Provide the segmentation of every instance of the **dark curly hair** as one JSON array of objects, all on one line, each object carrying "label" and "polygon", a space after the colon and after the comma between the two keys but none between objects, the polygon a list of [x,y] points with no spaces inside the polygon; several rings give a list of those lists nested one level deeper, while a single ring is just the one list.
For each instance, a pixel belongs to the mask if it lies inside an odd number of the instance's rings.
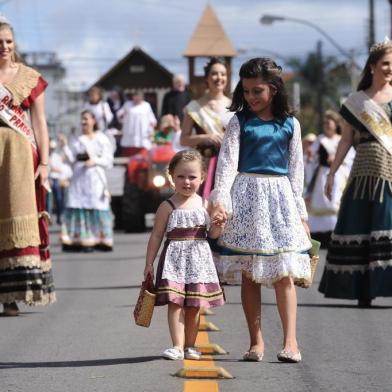
[{"label": "dark curly hair", "polygon": [[253,58],[242,65],[239,72],[240,80],[234,90],[233,95],[232,103],[228,110],[235,112],[246,111],[250,110],[249,106],[244,98],[244,93],[242,83],[242,79],[247,79],[260,78],[271,87],[275,90],[275,94],[272,100],[272,113],[274,117],[282,120],[294,114],[294,112],[289,105],[287,93],[281,76],[282,68],[275,63],[271,58]]}]

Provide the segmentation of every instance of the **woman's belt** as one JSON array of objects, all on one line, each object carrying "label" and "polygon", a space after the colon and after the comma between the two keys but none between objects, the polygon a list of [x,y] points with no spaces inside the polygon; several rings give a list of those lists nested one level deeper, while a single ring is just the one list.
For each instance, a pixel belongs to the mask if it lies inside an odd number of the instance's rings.
[{"label": "woman's belt", "polygon": [[167,240],[183,241],[190,240],[205,240],[207,236],[207,231],[205,226],[199,226],[201,227],[185,228],[176,228],[167,233],[166,238],[167,236]]}]

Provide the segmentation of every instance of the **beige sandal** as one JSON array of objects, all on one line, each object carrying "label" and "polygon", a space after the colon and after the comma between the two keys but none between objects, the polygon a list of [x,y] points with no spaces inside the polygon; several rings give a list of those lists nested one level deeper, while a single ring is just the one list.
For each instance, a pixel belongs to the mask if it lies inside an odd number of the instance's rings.
[{"label": "beige sandal", "polygon": [[299,351],[296,353],[289,351],[281,350],[277,355],[277,359],[282,362],[291,363],[297,363],[301,362],[302,359],[300,351]]},{"label": "beige sandal", "polygon": [[243,356],[243,360],[245,361],[249,361],[258,362],[262,361],[264,354],[263,352],[249,351],[247,351]]}]

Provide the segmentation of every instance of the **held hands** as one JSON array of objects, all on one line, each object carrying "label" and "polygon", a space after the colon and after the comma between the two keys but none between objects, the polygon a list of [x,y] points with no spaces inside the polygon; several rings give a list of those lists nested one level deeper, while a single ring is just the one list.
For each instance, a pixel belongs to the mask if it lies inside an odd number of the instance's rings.
[{"label": "held hands", "polygon": [[225,227],[224,226],[228,219],[226,210],[225,209],[222,205],[218,204],[217,204],[210,209],[211,224],[221,227]]},{"label": "held hands", "polygon": [[330,174],[332,173],[330,172],[327,177],[325,185],[324,192],[325,196],[331,201],[332,197],[332,192],[334,184],[334,174]]}]

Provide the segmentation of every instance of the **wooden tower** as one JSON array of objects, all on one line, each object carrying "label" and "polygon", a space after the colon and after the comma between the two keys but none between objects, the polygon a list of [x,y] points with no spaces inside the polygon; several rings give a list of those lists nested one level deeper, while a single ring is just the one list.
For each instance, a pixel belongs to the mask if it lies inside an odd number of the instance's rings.
[{"label": "wooden tower", "polygon": [[214,56],[224,58],[226,64],[228,75],[228,81],[226,93],[231,93],[231,59],[237,54],[224,30],[211,5],[208,3],[201,17],[184,52],[184,56],[188,58],[189,86],[191,93],[195,99],[200,97],[205,90],[205,84],[204,75],[196,75],[196,71],[195,62],[196,58],[201,57],[209,58]]}]

